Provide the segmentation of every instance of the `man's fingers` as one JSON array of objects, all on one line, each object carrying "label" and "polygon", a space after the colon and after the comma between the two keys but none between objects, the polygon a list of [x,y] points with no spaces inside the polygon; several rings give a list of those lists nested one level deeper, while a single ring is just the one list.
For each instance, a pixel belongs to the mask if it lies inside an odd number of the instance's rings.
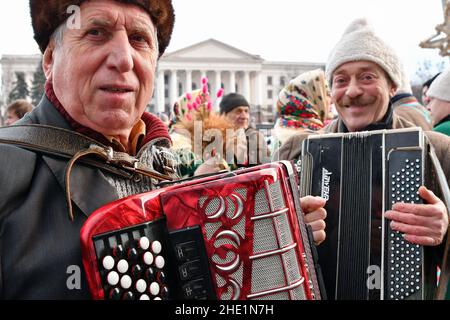
[{"label": "man's fingers", "polygon": [[317,231],[313,232],[314,241],[316,245],[318,245],[322,243],[326,238],[326,234],[325,231],[321,230],[319,231]]},{"label": "man's fingers", "polygon": [[430,237],[405,234],[404,237],[405,240],[413,244],[414,244],[425,246],[435,246],[440,244],[441,242],[437,239]]},{"label": "man's fingers", "polygon": [[304,218],[306,223],[310,223],[319,220],[325,220],[327,215],[327,213],[325,209],[323,208],[321,208],[319,209],[309,213],[305,214],[305,218]]},{"label": "man's fingers", "polygon": [[308,223],[309,227],[310,225],[313,232],[323,230],[325,230],[326,226],[326,224],[324,220],[319,220]]},{"label": "man's fingers", "polygon": [[301,208],[305,213],[308,213],[320,208],[324,207],[326,203],[326,200],[320,197],[307,196],[302,198],[301,198],[300,202]]},{"label": "man's fingers", "polygon": [[434,204],[416,204],[400,203],[396,203],[392,208],[392,210],[421,216],[426,217],[439,217],[442,215],[442,211]]},{"label": "man's fingers", "polygon": [[405,234],[417,236],[428,237],[433,237],[438,238],[440,237],[440,233],[434,230],[427,227],[419,226],[413,226],[406,224],[394,221],[390,223],[392,230],[398,231]]},{"label": "man's fingers", "polygon": [[427,227],[439,227],[439,223],[435,220],[428,217],[413,214],[396,211],[390,210],[385,213],[385,217],[390,220],[403,223],[410,225],[420,226]]},{"label": "man's fingers", "polygon": [[435,204],[441,201],[432,191],[423,186],[422,185],[419,189],[419,194],[422,199],[425,200],[426,203],[431,204]]}]

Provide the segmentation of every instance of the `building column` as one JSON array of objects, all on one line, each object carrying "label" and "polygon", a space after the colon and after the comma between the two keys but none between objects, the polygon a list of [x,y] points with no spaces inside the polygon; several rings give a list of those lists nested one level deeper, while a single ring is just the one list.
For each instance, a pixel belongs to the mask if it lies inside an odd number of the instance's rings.
[{"label": "building column", "polygon": [[261,72],[257,72],[256,75],[256,80],[255,97],[255,101],[256,105],[258,105],[262,107],[263,100],[262,97],[263,91],[262,93],[263,88],[262,83],[262,76]]},{"label": "building column", "polygon": [[165,110],[165,85],[164,70],[158,70],[157,81],[157,95],[156,112],[164,112]]},{"label": "building column", "polygon": [[215,71],[215,95],[218,92],[221,87],[222,80],[221,75],[221,71]]},{"label": "building column", "polygon": [[250,76],[248,71],[244,71],[243,86],[242,94],[243,94],[245,98],[249,101],[250,99]]},{"label": "building column", "polygon": [[228,71],[230,72],[229,85],[229,92],[227,93],[234,93],[236,90],[236,75],[234,71]]},{"label": "building column", "polygon": [[203,78],[207,78],[207,71],[203,70],[201,70],[200,85],[201,88],[201,81]]},{"label": "building column", "polygon": [[187,92],[191,92],[192,90],[192,71],[190,70],[186,70],[186,86],[185,91]]},{"label": "building column", "polygon": [[171,70],[170,85],[170,104],[171,102],[170,109],[174,105],[178,98],[178,87],[177,74],[177,70]]}]

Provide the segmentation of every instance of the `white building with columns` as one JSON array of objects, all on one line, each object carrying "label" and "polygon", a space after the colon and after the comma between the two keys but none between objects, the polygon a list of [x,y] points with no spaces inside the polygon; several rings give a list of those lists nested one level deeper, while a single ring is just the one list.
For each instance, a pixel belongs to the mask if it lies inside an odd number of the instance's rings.
[{"label": "white building with columns", "polygon": [[[201,79],[206,76],[210,84],[210,90],[213,96],[221,86],[226,93],[236,92],[245,96],[251,105],[251,111],[256,123],[272,122],[275,116],[277,96],[279,92],[289,80],[304,72],[314,69],[326,67],[323,63],[295,62],[272,62],[266,61],[258,55],[251,54],[214,39],[210,39],[176,51],[164,54],[158,62],[158,69],[155,75],[155,85],[154,96],[149,106],[149,111],[156,113],[164,112],[170,114],[174,103],[183,93],[201,87]],[[15,80],[15,71],[24,72],[31,88],[31,80],[41,57],[40,55],[5,55],[0,59],[2,85],[0,97],[0,115],[4,115],[8,95],[12,88]]]},{"label": "white building with columns", "polygon": [[154,98],[151,104],[151,111],[157,113],[161,112],[170,113],[173,105],[179,96],[188,91],[201,87],[201,79],[206,76],[210,84],[210,89],[213,95],[222,87],[226,93],[236,92],[244,95],[252,106],[251,111],[257,123],[273,121],[276,111],[275,107],[278,93],[289,80],[304,72],[318,68],[324,69],[325,65],[321,63],[293,62],[272,62],[266,61],[258,55],[253,55],[214,39],[210,39],[176,51],[165,54],[158,63],[157,79]]}]

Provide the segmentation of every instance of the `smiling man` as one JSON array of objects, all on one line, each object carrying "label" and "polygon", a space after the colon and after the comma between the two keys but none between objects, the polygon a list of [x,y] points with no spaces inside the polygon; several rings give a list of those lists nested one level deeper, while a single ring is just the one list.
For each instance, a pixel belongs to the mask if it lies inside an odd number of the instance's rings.
[{"label": "smiling man", "polygon": [[[338,118],[319,133],[340,133],[414,127],[415,125],[394,113],[390,100],[397,90],[401,82],[401,64],[395,52],[380,39],[364,19],[358,19],[349,26],[340,40],[331,52],[326,68],[326,74],[332,90],[332,99],[339,114]],[[406,240],[412,243],[437,248],[433,252],[442,259],[443,246],[448,236],[448,209],[441,199],[431,190],[421,186],[419,193],[425,204],[406,204],[398,203],[394,205],[392,210],[385,212],[385,218],[392,220],[391,225],[392,229],[401,232]],[[450,183],[450,140],[447,136],[434,132],[426,132],[427,137],[434,148],[443,168],[448,183]],[[288,140],[280,149],[275,157],[288,160],[299,159],[301,152],[301,144],[308,134],[300,134]],[[445,279],[448,279],[449,270],[445,269]],[[430,287],[431,291],[436,284],[432,283]]]},{"label": "smiling man", "polygon": [[[18,123],[44,125],[66,130],[67,134],[57,130],[54,135],[39,134],[26,127],[15,127],[19,139],[30,135],[57,154],[66,152],[83,153],[92,143],[109,147],[123,157],[132,156],[149,171],[176,178],[175,163],[170,151],[171,142],[166,127],[157,117],[145,112],[153,94],[154,76],[158,59],[169,44],[174,24],[174,11],[170,0],[132,0],[122,1],[102,0],[78,1],[62,0],[58,1],[30,0],[30,9],[35,38],[43,54],[43,68],[47,79],[44,96],[38,106]],[[86,299],[90,297],[83,273],[79,237],[80,229],[87,217],[98,208],[117,199],[154,189],[156,180],[147,176],[130,175],[123,172],[77,164],[68,167],[68,160],[48,153],[34,152],[15,145],[0,144],[0,260],[0,297],[4,299]],[[69,20],[72,6],[77,5],[79,9],[79,27],[74,28]],[[86,136],[87,145],[80,144],[76,132]],[[67,207],[67,198],[73,209]]]}]

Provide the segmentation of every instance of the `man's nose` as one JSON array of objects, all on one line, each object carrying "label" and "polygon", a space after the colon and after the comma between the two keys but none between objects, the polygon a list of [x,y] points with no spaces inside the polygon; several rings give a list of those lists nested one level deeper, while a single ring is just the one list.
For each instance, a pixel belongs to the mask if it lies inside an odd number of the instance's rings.
[{"label": "man's nose", "polygon": [[128,35],[124,32],[120,32],[115,34],[110,43],[111,47],[110,52],[107,59],[107,64],[108,68],[113,68],[122,73],[128,72],[134,68],[133,53],[131,45],[129,41]]},{"label": "man's nose", "polygon": [[346,93],[346,95],[352,98],[356,97],[362,94],[363,92],[361,88],[355,79],[352,79],[349,83],[349,84],[345,93]]}]

